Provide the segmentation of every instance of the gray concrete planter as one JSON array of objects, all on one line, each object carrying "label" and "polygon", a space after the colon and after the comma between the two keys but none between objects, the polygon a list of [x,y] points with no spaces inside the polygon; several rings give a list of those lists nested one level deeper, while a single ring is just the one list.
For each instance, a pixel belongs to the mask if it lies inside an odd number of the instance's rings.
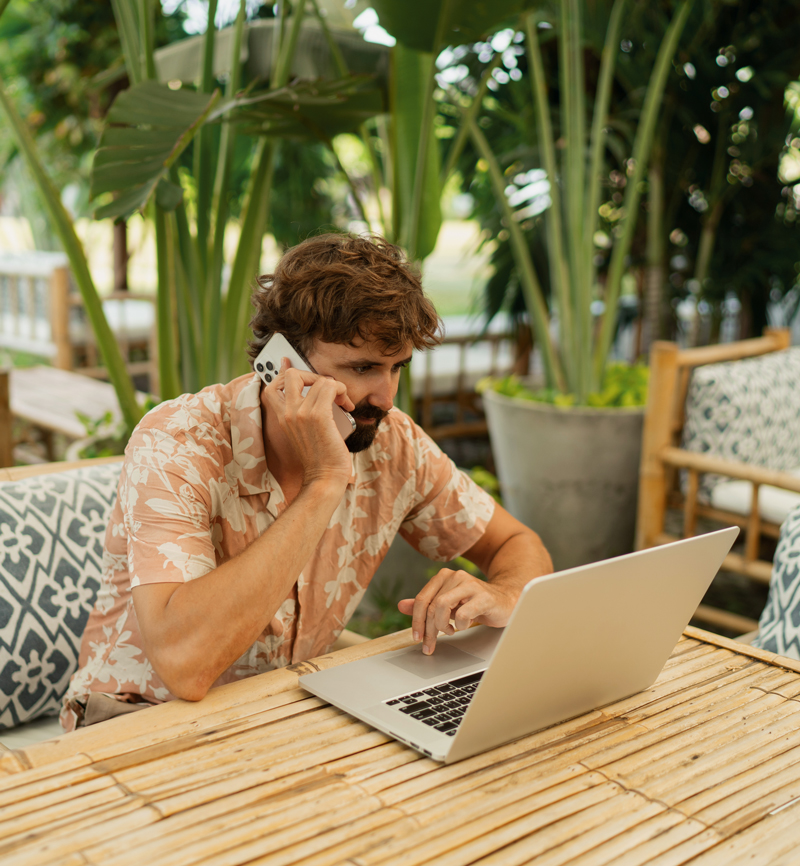
[{"label": "gray concrete planter", "polygon": [[516,517],[539,533],[552,556],[557,569],[563,569],[632,551],[635,527],[639,464],[644,409],[599,409],[580,407],[563,408],[507,397],[488,390],[483,396],[494,456],[506,508]]}]

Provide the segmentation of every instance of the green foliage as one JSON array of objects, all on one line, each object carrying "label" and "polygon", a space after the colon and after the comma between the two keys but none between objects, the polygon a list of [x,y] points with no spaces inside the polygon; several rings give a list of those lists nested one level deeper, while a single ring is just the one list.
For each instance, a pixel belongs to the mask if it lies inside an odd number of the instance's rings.
[{"label": "green foliage", "polygon": [[[676,322],[670,316],[672,302],[692,295],[709,303],[718,326],[722,301],[733,292],[743,303],[743,335],[759,335],[766,322],[767,301],[789,291],[800,271],[800,224],[791,190],[798,177],[779,178],[778,169],[784,157],[800,158],[796,104],[783,102],[800,74],[800,19],[794,7],[777,0],[695,0],[664,90],[662,113],[654,141],[653,162],[662,169],[665,199],[661,216],[664,278],[665,329],[653,336],[674,339]],[[594,255],[599,278],[594,298],[602,297],[613,241],[624,214],[623,200],[628,182],[627,164],[644,98],[644,86],[675,5],[673,0],[632,4],[622,22],[610,99]],[[502,165],[510,194],[522,192],[529,172],[541,171],[544,161],[530,94],[530,71],[520,32],[503,53],[491,91],[483,101],[480,127]],[[485,166],[468,145],[457,166],[475,202],[474,213],[492,244],[493,275],[483,298],[488,318],[503,310],[520,316],[526,307],[508,233]],[[466,67],[469,73],[447,91],[439,113],[451,136],[456,133],[460,109],[499,53],[489,41],[468,46],[452,58],[451,67]],[[541,191],[520,203],[517,213],[545,296],[550,297],[546,220],[546,195]],[[611,3],[604,1],[584,6],[587,107],[592,106]],[[557,72],[557,28],[539,32],[555,131],[560,134],[563,101]],[[646,265],[648,233],[655,204],[644,194],[637,208],[638,224],[632,241],[630,268],[634,272]]]},{"label": "green foliage", "polygon": [[[123,421],[115,421],[111,411],[106,412],[99,418],[93,418],[79,411],[75,414],[85,428],[86,434],[85,438],[78,448],[74,458],[81,459],[114,456],[123,454],[129,437],[129,431]],[[146,414],[159,403],[154,397],[148,396],[144,402],[143,410]]]},{"label": "green foliage", "polygon": [[[71,184],[78,194],[74,205],[81,214],[88,214],[88,180],[91,153],[97,144],[103,117],[121,83],[118,78],[123,76],[120,42],[110,3],[93,0],[12,0],[0,19],[0,74],[13,92],[18,109],[36,135],[37,145],[56,185],[60,190]],[[180,14],[159,19],[156,35],[156,44],[163,44],[183,35]],[[17,155],[14,143],[0,130],[0,166]],[[99,80],[110,69],[119,73],[103,84]]]},{"label": "green foliage", "polygon": [[647,401],[649,378],[649,368],[643,364],[629,365],[617,362],[608,364],[605,373],[602,392],[594,394],[589,394],[587,398],[587,405],[597,407],[626,407],[630,408],[644,406]]},{"label": "green foliage", "polygon": [[96,218],[126,219],[136,211],[144,209],[154,192],[159,205],[165,210],[174,210],[182,201],[181,187],[166,180],[168,172],[188,145],[218,100],[220,93],[204,94],[185,89],[176,90],[154,81],[144,81],[119,94],[108,112],[107,121],[93,163],[91,177],[91,197],[110,192],[116,193],[114,200],[96,210]]},{"label": "green foliage", "polygon": [[[629,409],[646,405],[649,377],[649,368],[642,364],[630,365],[619,362],[607,363],[602,390],[587,394],[586,405],[601,408],[624,407]],[[508,397],[566,407],[577,405],[576,395],[569,393],[565,394],[556,389],[548,388],[533,390],[517,376],[513,375],[498,378],[486,377],[478,383],[477,390],[481,393],[489,389]]]},{"label": "green foliage", "polygon": [[397,579],[388,586],[382,588],[376,585],[372,593],[371,598],[376,608],[377,614],[373,616],[361,615],[352,618],[349,622],[347,627],[351,630],[370,638],[378,637],[411,627],[411,617],[400,613],[397,607],[397,602],[403,597],[402,581]]}]

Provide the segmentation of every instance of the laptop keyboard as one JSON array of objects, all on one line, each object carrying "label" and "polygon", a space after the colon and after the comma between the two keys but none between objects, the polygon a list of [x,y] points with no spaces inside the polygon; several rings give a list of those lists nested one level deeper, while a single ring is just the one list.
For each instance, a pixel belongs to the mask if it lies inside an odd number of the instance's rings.
[{"label": "laptop keyboard", "polygon": [[484,670],[476,673],[450,680],[431,687],[386,700],[383,703],[444,733],[449,736],[454,736],[483,675]]}]

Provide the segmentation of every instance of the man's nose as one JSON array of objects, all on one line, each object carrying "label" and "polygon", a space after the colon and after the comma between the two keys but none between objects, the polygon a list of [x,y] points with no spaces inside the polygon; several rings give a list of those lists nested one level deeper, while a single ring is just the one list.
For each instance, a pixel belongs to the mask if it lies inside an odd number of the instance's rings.
[{"label": "man's nose", "polygon": [[381,383],[372,392],[369,398],[369,402],[373,405],[385,411],[387,411],[392,408],[397,389],[397,383],[391,377],[387,376],[381,380]]}]

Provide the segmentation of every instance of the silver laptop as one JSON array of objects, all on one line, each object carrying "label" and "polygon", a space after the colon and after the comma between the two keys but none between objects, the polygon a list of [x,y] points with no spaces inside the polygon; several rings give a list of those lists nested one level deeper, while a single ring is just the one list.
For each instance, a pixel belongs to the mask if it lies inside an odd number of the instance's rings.
[{"label": "silver laptop", "polygon": [[738,528],[730,528],[538,578],[526,586],[508,624],[503,630],[481,626],[438,639],[434,655],[424,656],[420,645],[363,659],[299,677],[301,687],[439,762],[452,763],[639,692],[654,683],[738,534]]}]

